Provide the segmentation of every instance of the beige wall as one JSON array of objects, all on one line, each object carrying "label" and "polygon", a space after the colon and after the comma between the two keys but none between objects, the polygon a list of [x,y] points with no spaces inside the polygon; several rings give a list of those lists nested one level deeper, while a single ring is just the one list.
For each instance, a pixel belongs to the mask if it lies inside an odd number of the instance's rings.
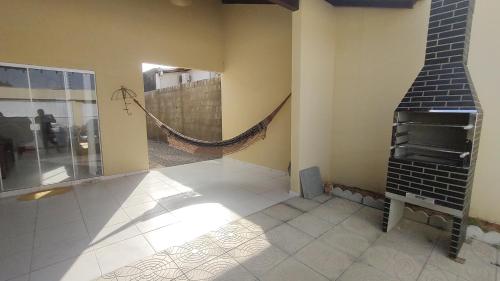
[{"label": "beige wall", "polygon": [[96,72],[97,92],[101,123],[104,169],[106,175],[129,172],[148,169],[145,117],[142,113],[134,108],[132,116],[127,116],[122,109],[122,104],[118,101],[110,101],[112,90],[124,85],[139,92],[139,99],[143,101],[141,63],[148,62],[217,71],[222,71],[222,27],[220,1],[214,0],[194,1],[190,8],[180,8],[172,6],[169,1],[161,0],[138,1],[132,0],[47,1],[7,0],[0,0],[0,62],[4,62],[92,70]]},{"label": "beige wall", "polygon": [[393,112],[412,83],[423,65],[430,1],[418,1],[414,9],[380,9],[336,8],[336,33],[335,88],[333,92],[333,118],[331,123],[333,136],[332,172],[332,180],[337,183],[359,187],[382,193],[385,188],[387,165],[391,135]]},{"label": "beige wall", "polygon": [[[96,72],[98,102],[101,120],[105,175],[142,170],[148,168],[145,119],[141,112],[134,110],[132,116],[125,115],[119,102],[110,102],[111,91],[123,84],[138,91],[142,100],[141,62],[148,62],[217,71],[225,70],[222,84],[223,138],[234,136],[262,119],[293,89],[292,107],[288,104],[269,127],[267,139],[232,157],[284,170],[291,156],[294,190],[298,191],[297,170],[313,165],[320,165],[324,179],[380,192],[384,191],[392,112],[422,65],[429,5],[430,0],[420,0],[412,10],[388,9],[332,8],[323,0],[301,0],[301,10],[293,14],[281,8],[270,6],[221,6],[218,0],[194,1],[191,8],[178,8],[163,0],[150,0],[146,6],[142,1],[129,0],[49,1],[0,0],[0,62],[6,62],[92,70]],[[498,162],[500,158],[500,130],[497,123],[500,119],[500,80],[497,75],[500,64],[500,37],[498,33],[500,3],[496,0],[476,0],[469,65],[485,114],[471,210],[473,216],[500,223],[500,206],[497,202],[500,197]],[[292,130],[290,126],[290,109],[292,113]]]},{"label": "beige wall", "polygon": [[500,63],[500,19],[497,14],[500,9],[500,0],[481,0],[476,2],[476,8],[473,21],[469,60],[469,65],[472,78],[484,111],[484,117],[478,159],[476,167],[475,180],[472,196],[471,215],[494,222],[500,223],[500,171],[499,167],[500,153],[500,109],[500,77],[499,73]]},{"label": "beige wall", "polygon": [[[300,95],[292,111],[292,128],[299,128],[292,131],[292,163],[296,163],[294,156],[298,150],[299,155],[313,155],[320,166],[325,179],[378,192],[384,192],[393,112],[423,64],[430,0],[420,0],[412,10],[393,9],[334,8],[334,16],[330,17],[329,23],[335,27],[334,44],[329,54],[325,55],[323,62],[316,61],[315,66],[318,71],[313,74],[322,76],[327,61],[334,66],[333,91],[328,81],[322,83],[324,96],[330,94],[332,115],[329,122],[303,123],[303,108],[316,108],[315,114],[324,110],[324,106],[309,104],[310,91]],[[500,111],[496,109],[500,104],[498,69],[500,65],[500,35],[498,31],[500,20],[497,15],[500,5],[497,0],[476,0],[469,61],[471,74],[485,113],[470,215],[494,222],[500,223],[500,206],[497,202],[500,197],[500,174],[497,167],[500,156],[500,128],[497,123],[500,119]],[[326,151],[331,148],[330,163],[326,163],[324,156],[319,155],[318,148],[323,144],[303,145],[304,138],[313,138],[317,135],[302,135],[303,130],[319,132],[321,128],[328,130],[324,123],[330,123],[331,135],[318,135],[332,141]],[[294,75],[294,85],[299,82],[300,90],[315,86],[316,80],[296,79],[305,75]],[[305,50],[301,45],[303,57],[314,56],[318,49]],[[317,0],[311,0],[306,3],[297,14],[305,14],[309,5]],[[331,37],[331,30],[322,30],[322,37]],[[321,51],[324,40],[315,39]],[[294,48],[296,45],[295,38],[301,34],[294,29]],[[300,72],[307,72],[307,68],[301,65]],[[298,63],[310,63],[311,58]],[[317,16],[316,23],[322,22],[321,18]],[[323,171],[329,165],[330,171]],[[329,99],[324,97],[325,105]]]},{"label": "beige wall", "polygon": [[[291,12],[277,6],[263,5],[228,5],[223,7],[224,53],[224,70],[222,78],[222,117],[223,139],[233,137],[259,122],[268,114],[290,93],[291,77]],[[283,108],[268,128],[265,140],[260,141],[242,151],[232,155],[233,158],[281,170],[286,170],[290,160],[290,101]]]},{"label": "beige wall", "polygon": [[[423,62],[430,0],[420,0],[413,10],[352,9],[337,9],[336,25],[337,29],[336,40],[335,82],[334,99],[332,174],[334,182],[355,186],[379,192],[384,192],[390,134],[393,111],[413,81]],[[496,12],[500,7],[500,3],[495,0],[476,1],[469,60],[471,75],[485,112],[478,163],[472,198],[471,215],[490,221],[500,223],[500,207],[497,202],[500,197],[500,176],[497,170],[497,162],[500,157],[500,130],[496,122],[500,117],[500,111],[496,108],[500,105],[498,71],[500,64],[500,36],[495,36],[500,22]]]},{"label": "beige wall", "polygon": [[292,190],[298,192],[300,188],[298,174],[299,170],[313,166],[319,166],[324,180],[329,180],[331,176],[331,164],[332,142],[331,133],[332,111],[332,95],[334,87],[335,37],[335,20],[334,8],[324,0],[309,0],[301,2],[300,11],[293,13],[293,48],[292,87],[293,91],[292,102]]}]

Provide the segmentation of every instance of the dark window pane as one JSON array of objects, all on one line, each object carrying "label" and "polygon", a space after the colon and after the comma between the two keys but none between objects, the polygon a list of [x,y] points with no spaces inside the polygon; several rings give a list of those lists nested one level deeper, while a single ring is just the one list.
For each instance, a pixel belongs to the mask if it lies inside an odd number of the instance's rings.
[{"label": "dark window pane", "polygon": [[0,66],[0,87],[5,87],[24,88],[28,88],[28,82],[25,68],[8,67],[4,66]]},{"label": "dark window pane", "polygon": [[62,71],[43,70],[37,69],[30,69],[30,80],[32,89],[44,89],[61,90],[65,90],[64,84],[64,80]]},{"label": "dark window pane", "polygon": [[68,72],[68,79],[69,89],[74,90],[89,90],[87,89],[95,90],[94,80],[94,76],[93,74],[81,73]]}]

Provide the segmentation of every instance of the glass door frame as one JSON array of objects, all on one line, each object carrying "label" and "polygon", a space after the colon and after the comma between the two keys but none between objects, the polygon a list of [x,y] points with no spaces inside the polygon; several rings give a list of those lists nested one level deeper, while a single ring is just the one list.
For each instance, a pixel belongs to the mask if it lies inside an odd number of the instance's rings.
[{"label": "glass door frame", "polygon": [[[35,65],[0,62],[0,66],[19,68],[25,69],[27,73],[28,87],[30,102],[31,112],[34,112],[34,107],[30,76],[30,69],[38,70],[59,71],[63,74],[66,101],[69,101],[70,95],[70,91],[68,79],[68,73],[77,73],[93,75],[94,93],[95,91],[96,98],[95,102],[96,106],[97,119],[99,142],[99,149],[101,153],[99,155],[101,166],[101,174],[104,170],[104,165],[102,153],[102,138],[100,122],[99,105],[97,97],[97,87],[95,71],[87,70],[41,66]],[[58,183],[43,185],[42,171],[38,140],[38,134],[37,130],[34,130],[34,135],[40,182],[39,186],[33,186],[21,187],[11,190],[5,190],[3,182],[1,168],[0,171],[0,194],[8,192],[18,192],[23,190],[27,190],[59,185],[66,183],[76,182],[81,181],[94,179],[103,175],[81,179],[76,179],[76,161],[71,130],[69,130],[70,146],[72,158],[73,172],[73,180]],[[69,118],[69,125],[72,125],[74,121],[72,116],[73,110],[71,103],[67,102],[68,115],[71,113],[71,118]]]}]

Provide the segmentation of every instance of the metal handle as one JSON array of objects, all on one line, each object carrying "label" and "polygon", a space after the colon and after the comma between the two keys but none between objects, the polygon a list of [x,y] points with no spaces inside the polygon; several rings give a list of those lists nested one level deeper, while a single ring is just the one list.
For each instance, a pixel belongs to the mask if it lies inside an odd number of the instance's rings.
[{"label": "metal handle", "polygon": [[465,152],[461,154],[460,153],[460,158],[464,158],[470,154],[470,152]]}]

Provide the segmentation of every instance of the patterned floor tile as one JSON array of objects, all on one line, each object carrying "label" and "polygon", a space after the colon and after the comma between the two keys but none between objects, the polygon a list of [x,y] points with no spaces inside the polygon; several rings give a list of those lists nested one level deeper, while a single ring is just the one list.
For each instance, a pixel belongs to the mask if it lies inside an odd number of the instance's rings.
[{"label": "patterned floor tile", "polygon": [[321,204],[317,202],[316,201],[307,199],[300,197],[294,197],[284,202],[285,204],[297,209],[298,209],[304,212],[311,210],[319,206]]},{"label": "patterned floor tile", "polygon": [[292,219],[302,214],[302,212],[296,209],[290,207],[284,204],[277,204],[263,211],[265,214],[282,221],[287,221]]},{"label": "patterned floor tile", "polygon": [[332,225],[327,222],[309,214],[305,213],[298,217],[297,217],[287,223],[293,226],[314,237],[318,237],[324,233],[332,228]]},{"label": "patterned floor tile", "polygon": [[228,254],[238,261],[243,266],[252,273],[257,276],[261,276],[288,257],[286,253],[269,243],[262,235],[241,245],[235,249],[231,250]]},{"label": "patterned floor tile", "polygon": [[401,281],[396,278],[391,276],[384,272],[368,265],[361,263],[355,263],[342,274],[338,280],[339,281]]},{"label": "patterned floor tile", "polygon": [[[284,204],[279,204],[214,230],[197,239],[191,234],[202,226],[198,225],[180,232],[184,236],[191,236],[177,243],[170,243],[165,251],[101,277],[100,281],[110,280],[119,281],[161,281],[211,281],[215,280],[270,281],[323,281],[330,280],[345,281],[500,281],[500,269],[492,264],[498,262],[498,251],[486,244],[473,240],[471,244],[464,244],[461,254],[466,260],[465,264],[458,263],[446,257],[448,234],[426,225],[404,220],[388,233],[381,233],[382,212],[344,199],[334,198],[305,213],[296,208],[305,210],[318,203],[313,204],[300,198],[295,198]],[[171,230],[167,225],[158,239],[172,241]]]},{"label": "patterned floor tile", "polygon": [[168,254],[181,269],[186,272],[197,267],[202,264],[207,262],[223,254],[224,250],[215,244],[213,240],[210,237],[204,236],[192,241],[184,244],[180,246],[175,246],[167,248],[163,253]]},{"label": "patterned floor tile", "polygon": [[295,253],[314,239],[313,237],[287,224],[283,224],[279,226],[264,234],[270,243],[278,247],[283,250],[289,254],[293,254]]},{"label": "patterned floor tile", "polygon": [[124,267],[113,272],[105,275],[98,279],[100,281],[107,281],[111,280],[116,281],[134,281],[138,280],[143,281],[150,281],[163,280],[161,281],[174,280],[183,275],[182,271],[180,269],[166,253],[160,253],[148,258],[140,261],[129,266]]},{"label": "patterned floor tile", "polygon": [[186,273],[187,278],[192,281],[231,281],[235,280],[242,281],[257,281],[257,279],[244,268],[240,265],[235,260],[230,257],[226,255],[222,255]]},{"label": "patterned floor tile", "polygon": [[425,261],[418,260],[411,256],[403,252],[384,246],[371,246],[359,260],[403,281],[416,281],[424,266]]},{"label": "patterned floor tile", "polygon": [[460,253],[459,256],[466,259],[464,264],[458,263],[447,257],[448,245],[448,239],[446,238],[440,240],[436,247],[433,251],[429,259],[428,264],[434,265],[442,270],[456,274],[461,278],[468,281],[474,281],[478,280],[485,281],[495,281],[496,267],[480,259],[475,255],[470,253],[471,249],[471,245],[464,244]]},{"label": "patterned floor tile", "polygon": [[263,213],[264,212],[259,212],[254,214],[253,214],[242,219],[238,221],[238,223],[253,231],[260,231],[265,232],[283,223],[282,221],[274,218]]},{"label": "patterned floor tile", "polygon": [[218,246],[227,251],[235,248],[240,245],[261,234],[261,232],[252,231],[240,224],[236,223],[231,223],[212,232],[208,234],[215,242]]},{"label": "patterned floor tile", "polygon": [[354,258],[320,241],[316,240],[305,247],[297,253],[294,257],[306,265],[325,276],[329,279],[334,280],[340,276],[354,261]]},{"label": "patterned floor tile", "polygon": [[265,281],[328,281],[325,277],[314,271],[305,265],[290,257],[286,260],[270,271],[265,274],[260,280]]}]

